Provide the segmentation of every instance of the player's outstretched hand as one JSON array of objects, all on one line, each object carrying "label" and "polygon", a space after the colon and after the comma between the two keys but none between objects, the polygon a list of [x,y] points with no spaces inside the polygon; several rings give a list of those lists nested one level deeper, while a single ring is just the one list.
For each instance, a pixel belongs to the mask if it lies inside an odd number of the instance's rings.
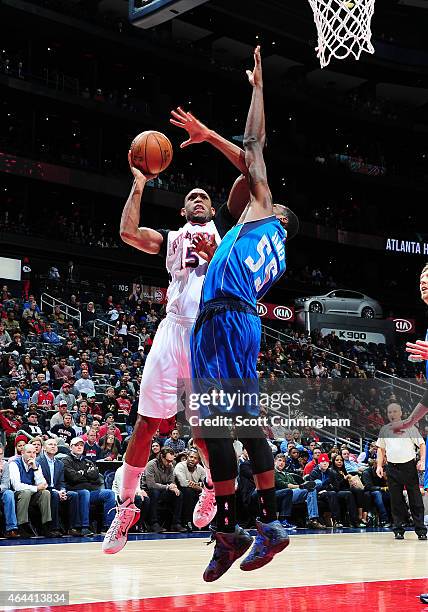
[{"label": "player's outstretched hand", "polygon": [[263,87],[262,72],[261,57],[260,50],[260,46],[256,46],[254,53],[254,68],[252,72],[249,70],[246,71],[247,76],[250,83],[253,87]]},{"label": "player's outstretched hand", "polygon": [[147,175],[133,165],[132,161],[132,157],[131,150],[129,150],[128,153],[128,161],[130,168],[131,171],[136,181],[145,184],[145,182],[153,179],[157,177],[157,175]]},{"label": "player's outstretched hand", "polygon": [[178,109],[170,111],[173,118],[170,118],[170,123],[187,131],[189,135],[188,139],[180,144],[180,148],[184,148],[192,144],[195,144],[203,142],[207,140],[210,132],[208,128],[191,113],[184,111],[181,107],[176,107]]},{"label": "player's outstretched hand", "polygon": [[410,354],[425,360],[428,360],[428,341],[417,340],[416,343],[412,343],[408,342],[406,344],[406,351]]},{"label": "player's outstretched hand", "polygon": [[203,259],[209,263],[212,259],[217,248],[214,235],[213,235],[208,238],[203,234],[195,234],[192,240],[192,247],[195,252]]}]

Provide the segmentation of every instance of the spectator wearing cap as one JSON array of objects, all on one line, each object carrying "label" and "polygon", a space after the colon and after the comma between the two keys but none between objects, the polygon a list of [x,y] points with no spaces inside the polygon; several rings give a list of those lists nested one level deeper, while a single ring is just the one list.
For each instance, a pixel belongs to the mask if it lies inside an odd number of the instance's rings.
[{"label": "spectator wearing cap", "polygon": [[101,419],[102,417],[102,412],[101,408],[97,402],[96,401],[96,393],[90,391],[87,395],[87,399],[88,413],[92,418],[97,417]]},{"label": "spectator wearing cap", "polygon": [[82,535],[93,535],[89,528],[89,512],[91,503],[103,505],[103,526],[107,530],[113,519],[113,513],[109,511],[115,507],[115,496],[112,490],[103,488],[103,479],[93,461],[83,455],[84,449],[84,440],[80,437],[76,437],[71,440],[70,445],[71,454],[63,459],[65,474],[65,479],[67,491],[77,491],[79,496],[79,510],[81,531]]},{"label": "spectator wearing cap", "polygon": [[[319,457],[317,466],[310,472],[310,480],[315,481],[317,485],[318,497],[327,502],[331,516],[327,519],[328,526],[338,527],[342,527],[340,520],[340,510],[338,498],[336,490],[336,476],[330,465],[330,459],[326,453],[322,453]],[[332,524],[328,524],[331,520],[332,520]]]},{"label": "spectator wearing cap", "polygon": [[88,369],[81,369],[81,377],[75,382],[74,386],[78,393],[83,394],[81,393],[87,394],[91,392],[95,393],[95,387],[93,382],[90,377]]},{"label": "spectator wearing cap", "polygon": [[56,346],[61,344],[61,340],[57,334],[52,330],[52,328],[51,324],[47,324],[45,332],[43,332],[42,337],[42,341],[49,344],[53,345],[57,345]]},{"label": "spectator wearing cap", "polygon": [[106,435],[109,428],[114,427],[113,432],[116,439],[121,443],[122,441],[122,435],[119,429],[115,424],[114,415],[111,413],[107,413],[106,417],[105,422],[100,428],[98,434],[98,439],[102,438]]},{"label": "spectator wearing cap", "polygon": [[17,388],[17,400],[24,408],[26,411],[30,401],[30,394],[28,390],[26,388],[26,382],[27,382],[25,377],[23,377],[19,380]]},{"label": "spectator wearing cap", "polygon": [[46,409],[48,410],[53,408],[55,399],[54,394],[49,389],[49,383],[45,380],[41,382],[41,387],[39,391],[34,392],[31,398],[31,403],[36,405],[40,408]]},{"label": "spectator wearing cap", "polygon": [[[64,400],[60,400],[59,404],[58,405],[58,412],[55,413],[51,418],[49,426],[50,430],[57,425],[63,425],[63,416],[67,413],[69,412],[67,408],[67,402]],[[72,421],[72,426],[74,423],[72,419]]]},{"label": "spectator wearing cap", "polygon": [[45,428],[39,424],[39,420],[37,412],[32,412],[27,414],[26,418],[26,422],[22,425],[20,429],[28,434],[30,438],[37,436],[41,436],[41,437],[45,436],[46,432]]},{"label": "spectator wearing cap", "polygon": [[70,377],[73,376],[73,372],[72,367],[68,365],[65,357],[60,357],[57,364],[53,366],[54,377],[55,381],[57,381],[62,385],[65,383],[69,382]]},{"label": "spectator wearing cap", "polygon": [[179,438],[179,430],[176,428],[174,428],[171,433],[171,436],[165,440],[165,446],[169,447],[173,450],[175,455],[181,452],[185,449],[185,441]]},{"label": "spectator wearing cap", "polygon": [[63,414],[63,423],[60,423],[51,427],[50,432],[51,436],[56,438],[57,440],[62,439],[65,444],[69,445],[71,440],[76,437],[76,432],[72,425],[72,417],[70,413],[67,412]]},{"label": "spectator wearing cap", "polygon": [[67,535],[80,535],[77,529],[78,523],[78,493],[73,491],[66,492],[64,476],[64,463],[55,457],[58,451],[58,445],[55,439],[50,438],[44,442],[43,450],[38,460],[41,469],[51,495],[50,500],[51,505],[52,525],[53,529],[62,535],[59,530],[59,508],[61,503],[66,503],[68,507],[70,528]]},{"label": "spectator wearing cap", "polygon": [[23,434],[19,434],[15,437],[14,442],[14,446],[15,454],[7,460],[10,462],[17,458],[21,456],[25,446],[29,441],[29,437]]},{"label": "spectator wearing cap", "polygon": [[76,399],[75,395],[71,393],[71,387],[70,382],[65,382],[62,386],[60,391],[55,400],[54,405],[58,407],[60,403],[65,401],[68,411],[72,411],[76,403]]},{"label": "spectator wearing cap", "polygon": [[50,493],[47,489],[48,485],[39,466],[36,461],[36,450],[32,444],[26,444],[23,451],[22,455],[9,463],[10,479],[12,488],[15,492],[15,497],[18,527],[19,533],[24,537],[31,537],[35,534],[29,522],[29,507],[37,505],[41,511],[42,533],[45,537],[57,537],[58,534],[52,531],[50,526],[51,520],[50,497]]}]

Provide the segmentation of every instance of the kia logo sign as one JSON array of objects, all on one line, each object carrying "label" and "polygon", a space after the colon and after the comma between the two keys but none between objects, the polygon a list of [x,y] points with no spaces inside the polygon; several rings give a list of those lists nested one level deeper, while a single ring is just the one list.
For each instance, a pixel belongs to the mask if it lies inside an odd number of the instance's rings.
[{"label": "kia logo sign", "polygon": [[401,333],[405,333],[411,331],[413,327],[412,323],[408,320],[404,319],[394,319],[395,327],[396,331]]},{"label": "kia logo sign", "polygon": [[265,316],[267,313],[267,308],[264,304],[260,303],[257,303],[257,312],[260,317]]},{"label": "kia logo sign", "polygon": [[161,290],[157,289],[156,289],[154,293],[154,297],[155,301],[160,302],[162,302],[163,298],[163,294]]},{"label": "kia logo sign", "polygon": [[273,311],[274,316],[279,319],[281,320],[285,320],[285,321],[293,319],[293,312],[290,308],[283,306],[276,306]]}]

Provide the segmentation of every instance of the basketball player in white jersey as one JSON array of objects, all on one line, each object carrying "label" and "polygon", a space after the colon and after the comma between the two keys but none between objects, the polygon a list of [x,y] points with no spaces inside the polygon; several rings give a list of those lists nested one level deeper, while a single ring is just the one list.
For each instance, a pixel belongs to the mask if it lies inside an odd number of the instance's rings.
[{"label": "basketball player in white jersey", "polygon": [[[240,216],[248,202],[249,198],[244,152],[238,147],[207,128],[192,115],[178,108],[172,115],[171,123],[186,130],[190,138],[180,146],[207,141],[222,152],[242,173],[233,186],[227,203],[215,211],[207,192],[198,188],[193,189],[186,195],[181,213],[187,222],[177,231],[139,227],[141,199],[146,182],[151,179],[132,165],[130,152],[127,157],[135,180],[122,214],[120,232],[123,241],[149,254],[160,255],[166,258],[166,266],[171,278],[167,294],[167,316],[160,324],[144,367],[140,390],[138,415],[134,430],[128,444],[119,504],[116,515],[104,539],[103,551],[108,554],[117,553],[125,546],[129,529],[138,521],[139,511],[134,502],[135,491],[140,481],[141,474],[147,463],[152,439],[161,421],[176,414],[178,400],[184,388],[179,388],[179,381],[191,379],[190,362],[190,333],[198,313],[201,291],[208,263],[192,249],[192,241],[198,235],[202,235],[210,241],[218,243]],[[207,481],[195,510],[194,519],[196,526],[204,526],[210,522],[215,514],[215,496],[207,467]],[[194,439],[203,457],[207,456],[205,445],[194,431]]]}]

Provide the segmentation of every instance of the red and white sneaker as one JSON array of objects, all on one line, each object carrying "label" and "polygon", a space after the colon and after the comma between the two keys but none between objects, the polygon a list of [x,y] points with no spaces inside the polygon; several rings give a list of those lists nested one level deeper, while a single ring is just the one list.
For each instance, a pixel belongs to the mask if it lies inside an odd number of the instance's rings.
[{"label": "red and white sneaker", "polygon": [[117,505],[116,510],[116,515],[111,524],[104,538],[102,549],[105,554],[114,554],[122,550],[126,543],[129,529],[138,522],[140,515],[140,511],[129,498],[122,503]]},{"label": "red and white sneaker", "polygon": [[215,516],[217,511],[214,488],[209,489],[204,485],[203,489],[195,506],[193,514],[193,522],[196,527],[201,528],[205,527],[212,521]]}]

